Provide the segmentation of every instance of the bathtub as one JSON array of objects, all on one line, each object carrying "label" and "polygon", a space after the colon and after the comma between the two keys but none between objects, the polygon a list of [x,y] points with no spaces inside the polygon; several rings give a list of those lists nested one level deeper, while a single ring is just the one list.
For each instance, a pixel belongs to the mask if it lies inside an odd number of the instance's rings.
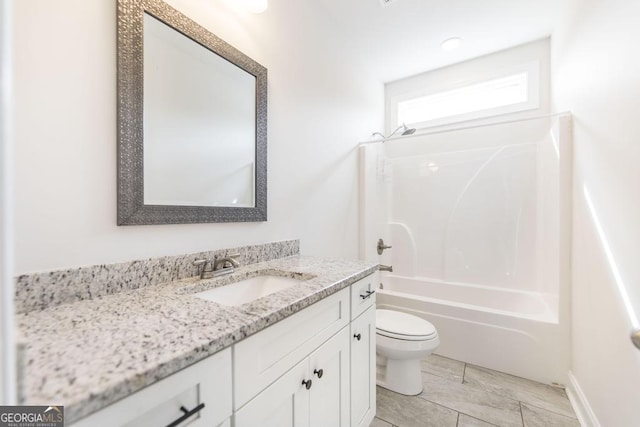
[{"label": "bathtub", "polygon": [[564,384],[566,376],[566,360],[558,356],[558,349],[565,348],[569,335],[568,328],[558,321],[558,302],[554,296],[533,292],[459,283],[450,283],[419,277],[407,277],[383,273],[377,299],[378,308],[392,309],[419,316],[434,324],[438,331],[441,343],[435,353],[439,355],[545,383]]}]

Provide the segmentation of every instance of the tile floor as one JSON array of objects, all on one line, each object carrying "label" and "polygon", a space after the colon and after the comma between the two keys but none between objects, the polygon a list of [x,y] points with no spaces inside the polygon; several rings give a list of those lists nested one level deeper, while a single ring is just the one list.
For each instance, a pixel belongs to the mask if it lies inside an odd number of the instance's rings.
[{"label": "tile floor", "polygon": [[552,427],[580,427],[566,394],[563,389],[543,384],[435,355],[422,361],[422,378],[425,390],[418,396],[405,396],[377,387],[377,415],[370,427],[483,427],[487,426]]}]

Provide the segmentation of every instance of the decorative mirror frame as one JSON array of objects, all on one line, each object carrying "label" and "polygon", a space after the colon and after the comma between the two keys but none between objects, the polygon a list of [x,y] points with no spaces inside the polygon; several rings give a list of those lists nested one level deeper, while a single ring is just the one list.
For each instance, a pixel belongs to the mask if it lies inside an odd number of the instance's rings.
[{"label": "decorative mirror frame", "polygon": [[[254,222],[267,220],[267,69],[170,6],[160,0],[118,0],[118,148],[118,225],[167,224],[225,222]],[[252,75],[256,77],[255,180],[255,207],[247,207],[144,205],[144,170],[143,89],[144,85],[143,22],[145,12]]]}]

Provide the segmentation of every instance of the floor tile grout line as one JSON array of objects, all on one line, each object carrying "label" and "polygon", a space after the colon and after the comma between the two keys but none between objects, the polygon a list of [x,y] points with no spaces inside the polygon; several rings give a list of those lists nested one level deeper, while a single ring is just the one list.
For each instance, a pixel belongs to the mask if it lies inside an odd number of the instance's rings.
[{"label": "floor tile grout line", "polygon": [[471,415],[464,412],[459,412],[459,414],[464,415],[473,419],[481,421],[492,426],[498,427],[500,426],[494,423],[483,419],[476,416]]},{"label": "floor tile grout line", "polygon": [[[476,416],[470,415],[466,413],[442,404],[441,403],[437,403],[428,399],[421,394],[414,396],[420,398],[430,403],[450,410],[458,413],[459,414],[463,414],[467,416],[484,422],[493,426],[497,426],[497,425],[493,423],[483,419]],[[517,402],[519,405],[519,401],[515,401],[514,399],[508,399]]]},{"label": "floor tile grout line", "polygon": [[[563,411],[562,405],[557,405],[552,402],[545,399],[545,392],[542,396],[535,393],[527,393],[529,381],[534,386],[542,386],[539,391],[543,392],[548,391],[554,393],[549,395],[566,398],[566,389],[538,382],[517,376],[460,361],[463,365],[462,376],[462,384],[455,378],[455,374],[448,376],[449,372],[445,369],[441,372],[424,371],[420,369],[422,376],[429,375],[451,384],[460,384],[464,387],[468,387],[517,403],[517,407],[520,412],[522,425],[525,426],[524,413],[524,406],[528,406],[534,409],[540,410],[559,417],[563,417],[568,420],[577,420],[573,407],[569,404],[570,416],[557,410]],[[539,403],[532,403],[500,393],[500,389],[509,391],[509,387],[503,389],[497,383],[498,391],[483,388],[481,383],[467,382],[466,375],[469,367],[473,368],[470,373],[476,369],[501,376],[503,375],[525,381],[522,385],[517,380],[514,385],[514,391],[521,391],[526,395],[518,397],[532,397],[542,403],[542,407]],[[496,426],[496,424],[465,413],[458,410],[434,401],[429,398],[423,393],[416,396],[427,402],[438,407],[443,408],[456,413],[456,427],[460,425],[462,415],[489,424],[487,425]],[[396,426],[383,418],[376,417],[394,427]],[[547,404],[554,409],[543,407]],[[562,391],[561,395],[555,392]]]},{"label": "floor tile grout line", "polygon": [[[491,390],[480,387],[476,384],[467,382],[465,383],[463,378],[463,384],[467,384],[471,386],[481,388],[484,392],[488,393],[504,398],[516,401],[535,407],[539,409],[545,410],[558,415],[573,419],[578,419],[569,400],[565,393],[565,397],[566,397],[572,412],[575,415],[568,415],[548,408],[542,407],[538,404],[531,403],[527,401],[519,399],[515,399],[509,395],[507,393],[503,394],[494,390]],[[532,380],[525,379],[520,377],[515,376],[513,377],[519,378],[556,389],[560,389],[562,388],[550,386],[547,384],[542,383],[538,383]],[[484,370],[512,376],[512,375],[490,369],[488,368],[478,367]],[[464,377],[466,377],[466,369],[469,364],[465,364],[464,373]],[[549,405],[555,406],[553,402],[548,401],[544,403],[549,403]],[[470,365],[473,367],[478,368],[476,365]],[[507,388],[502,390],[509,391]]]},{"label": "floor tile grout line", "polygon": [[440,378],[453,382],[457,384],[461,384],[461,382],[455,381],[450,378],[444,376],[439,374],[427,371],[421,371],[421,373],[424,373],[439,377]]},{"label": "floor tile grout line", "polygon": [[437,403],[430,400],[420,394],[415,396],[414,396],[432,404],[449,410],[453,411],[457,413],[461,413],[458,410],[451,408],[440,403]]},{"label": "floor tile grout line", "polygon": [[391,422],[377,415],[375,416],[373,417],[376,418],[377,418],[393,426],[395,425]]},{"label": "floor tile grout line", "polygon": [[[541,410],[547,411],[556,415],[557,415],[572,419],[578,419],[577,416],[572,416],[568,415],[545,408],[535,404],[520,400],[521,405],[523,404],[525,405],[534,407]],[[572,411],[573,411],[573,407],[571,406]]]},{"label": "floor tile grout line", "polygon": [[[501,375],[515,378],[521,381],[527,382],[531,383],[531,385],[536,387],[543,386],[546,388],[551,389],[555,391],[563,391],[566,397],[566,387],[549,384],[536,381],[516,375],[510,374],[505,372],[499,371],[489,368],[467,363],[472,369],[477,369],[485,372],[494,373]],[[465,375],[466,373],[466,365],[465,367]]]},{"label": "floor tile grout line", "polygon": [[[491,390],[488,390],[477,385],[472,383],[465,383],[463,380],[463,383],[458,383],[444,378],[448,381],[452,383],[468,387],[473,388],[484,393],[488,394],[504,399],[517,403],[520,403],[519,399],[515,399],[512,397],[502,395]],[[432,403],[439,404],[430,400],[424,396],[424,390],[422,393],[415,396],[415,397],[419,397]],[[443,378],[436,375],[430,374],[439,378]],[[439,406],[444,406],[443,404]],[[536,405],[531,405],[534,406]],[[545,408],[540,408],[543,409]]]}]

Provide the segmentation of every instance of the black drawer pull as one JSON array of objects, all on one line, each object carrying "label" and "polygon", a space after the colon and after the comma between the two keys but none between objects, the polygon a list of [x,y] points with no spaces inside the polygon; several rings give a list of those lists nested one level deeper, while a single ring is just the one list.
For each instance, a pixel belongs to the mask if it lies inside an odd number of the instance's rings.
[{"label": "black drawer pull", "polygon": [[175,427],[190,417],[197,413],[205,407],[205,403],[203,402],[191,410],[187,410],[184,406],[181,406],[180,409],[184,414],[180,417],[175,420],[166,427]]},{"label": "black drawer pull", "polygon": [[363,300],[368,298],[376,292],[374,291],[366,291],[366,295],[362,295],[362,293],[360,296]]},{"label": "black drawer pull", "polygon": [[308,391],[311,388],[312,384],[312,380],[310,379],[308,380],[304,380],[303,379],[302,384],[306,386],[305,387]]},{"label": "black drawer pull", "polygon": [[352,335],[358,340],[356,341],[360,341],[361,339],[361,334],[359,333],[357,334]]},{"label": "black drawer pull", "polygon": [[322,378],[323,374],[323,369],[314,369],[314,374],[316,374],[318,378]]}]

